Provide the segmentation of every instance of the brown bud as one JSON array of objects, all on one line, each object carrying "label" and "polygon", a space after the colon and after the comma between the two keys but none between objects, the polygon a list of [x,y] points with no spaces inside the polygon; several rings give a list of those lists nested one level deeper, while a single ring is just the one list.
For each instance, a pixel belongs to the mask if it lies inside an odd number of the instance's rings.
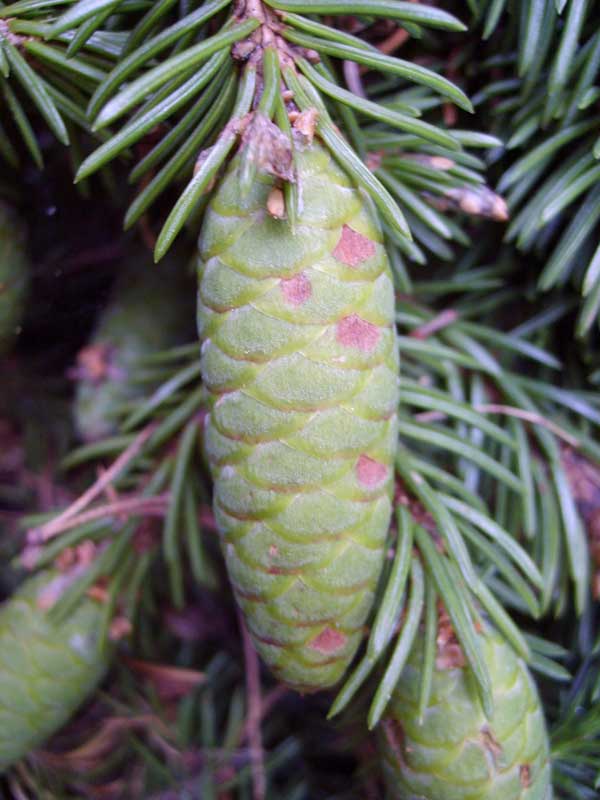
[{"label": "brown bud", "polygon": [[508,207],[505,200],[486,186],[466,186],[462,187],[449,189],[443,195],[448,199],[453,206],[469,215],[485,217],[503,223],[509,219]]},{"label": "brown bud", "polygon": [[77,356],[77,369],[80,376],[94,383],[100,383],[108,377],[110,368],[110,360],[112,349],[110,345],[105,343],[97,343],[85,347],[80,350]]},{"label": "brown bud", "polygon": [[314,137],[318,115],[318,111],[314,108],[310,108],[298,114],[293,123],[294,130],[301,134],[306,140],[308,144],[312,143]]},{"label": "brown bud", "polygon": [[117,616],[111,623],[109,630],[109,637],[111,641],[118,641],[131,634],[132,628],[131,622],[125,616]]}]

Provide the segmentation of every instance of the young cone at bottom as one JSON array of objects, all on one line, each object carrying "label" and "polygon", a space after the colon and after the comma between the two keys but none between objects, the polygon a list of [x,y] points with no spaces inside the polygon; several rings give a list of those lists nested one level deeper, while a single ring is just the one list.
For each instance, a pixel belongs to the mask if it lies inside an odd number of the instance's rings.
[{"label": "young cone at bottom", "polygon": [[552,793],[548,738],[544,716],[535,684],[526,665],[497,633],[488,628],[482,635],[483,654],[491,676],[493,688],[494,715],[489,721],[484,713],[468,668],[438,661],[435,668],[430,699],[421,725],[418,719],[418,702],[423,651],[420,643],[415,647],[392,696],[387,715],[378,732],[378,744],[386,781],[391,797],[400,800],[551,800]]},{"label": "young cone at bottom", "polygon": [[0,607],[0,770],[4,769],[42,744],[66,722],[99,683],[108,668],[110,657],[110,646],[99,637],[103,612],[102,605],[86,596],[64,622],[55,625],[42,606],[54,596],[53,581],[60,581],[59,574],[47,571],[26,580],[13,596]]}]

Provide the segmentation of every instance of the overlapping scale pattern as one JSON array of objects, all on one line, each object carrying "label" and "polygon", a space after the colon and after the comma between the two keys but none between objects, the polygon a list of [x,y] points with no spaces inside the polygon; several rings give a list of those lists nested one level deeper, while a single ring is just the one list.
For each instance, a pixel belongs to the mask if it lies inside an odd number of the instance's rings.
[{"label": "overlapping scale pattern", "polygon": [[381,725],[378,737],[385,775],[391,797],[400,800],[551,800],[552,796],[548,739],[544,717],[536,687],[526,665],[497,633],[487,630],[482,641],[484,655],[493,683],[494,717],[489,721],[484,714],[467,668],[435,669],[430,701],[421,724],[418,719],[418,703],[422,649],[418,645],[407,664],[390,702],[389,716]]},{"label": "overlapping scale pattern", "polygon": [[259,652],[281,680],[303,692],[333,686],[343,674],[360,641],[383,562],[383,549],[391,512],[392,467],[397,438],[398,356],[395,334],[393,284],[379,229],[367,200],[321,146],[315,144],[296,154],[301,207],[295,231],[287,221],[272,218],[265,210],[273,179],[260,173],[247,197],[240,197],[238,160],[234,161],[208,209],[200,239],[199,294],[199,329],[203,342],[203,378],[211,398],[204,441],[214,480],[214,506],[230,578]]},{"label": "overlapping scale pattern", "polygon": [[52,573],[45,572],[26,581],[12,597],[0,607],[0,770],[4,769],[40,745],[65,723],[101,680],[109,664],[109,648],[100,640],[101,604],[85,597],[68,619],[59,625],[53,624],[40,606],[55,577]]}]

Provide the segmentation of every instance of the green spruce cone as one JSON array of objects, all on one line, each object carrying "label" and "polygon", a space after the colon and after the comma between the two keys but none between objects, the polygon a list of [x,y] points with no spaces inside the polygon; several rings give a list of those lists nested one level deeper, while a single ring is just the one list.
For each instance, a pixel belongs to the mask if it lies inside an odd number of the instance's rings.
[{"label": "green spruce cone", "polygon": [[434,672],[431,696],[421,725],[418,719],[418,701],[423,650],[418,644],[404,670],[390,702],[388,717],[380,726],[378,740],[386,781],[391,797],[400,800],[551,800],[552,796],[549,744],[544,716],[535,684],[526,665],[497,633],[487,630],[482,638],[483,652],[493,683],[494,714],[491,720],[486,719],[467,668],[438,662]]},{"label": "green spruce cone", "polygon": [[394,294],[391,274],[378,225],[367,200],[321,146],[316,144],[296,153],[300,207],[296,228],[266,212],[274,179],[260,172],[247,196],[240,196],[240,160],[236,158],[207,210],[200,240],[199,332],[203,339],[203,379],[210,394],[210,412],[206,419],[206,450],[215,484],[214,507],[230,578],[258,651],[280,680],[304,692],[332,686],[342,677],[360,642],[384,559],[384,544],[391,514],[392,467],[397,438],[398,356],[394,322]]},{"label": "green spruce cone", "polygon": [[52,591],[52,584],[58,573],[45,572],[25,581],[16,593],[0,607],[0,769],[4,769],[40,745],[64,724],[100,682],[106,671],[110,660],[110,646],[100,640],[100,627],[103,611],[101,604],[85,597],[66,621],[54,624],[39,604],[45,593]]},{"label": "green spruce cone", "polygon": [[170,259],[157,266],[144,259],[126,270],[117,281],[107,305],[102,312],[91,341],[79,354],[76,374],[78,378],[74,410],[76,428],[81,438],[88,441],[97,440],[116,433],[118,414],[126,403],[146,396],[149,384],[134,380],[133,372],[143,357],[188,341],[193,334],[193,291],[176,263]]},{"label": "green spruce cone", "polygon": [[19,333],[24,311],[27,292],[30,276],[30,267],[25,250],[24,238],[24,231],[13,211],[0,200],[0,356],[7,351]]}]

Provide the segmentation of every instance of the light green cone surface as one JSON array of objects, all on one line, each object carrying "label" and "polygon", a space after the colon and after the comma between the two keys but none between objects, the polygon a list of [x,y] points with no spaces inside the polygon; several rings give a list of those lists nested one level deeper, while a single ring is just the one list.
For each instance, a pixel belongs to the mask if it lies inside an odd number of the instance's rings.
[{"label": "light green cone surface", "polygon": [[84,375],[78,379],[74,409],[75,423],[80,437],[90,442],[114,434],[117,428],[117,415],[126,403],[147,395],[149,384],[135,379],[133,371],[140,368],[139,362],[141,358],[184,342],[193,334],[193,302],[189,284],[184,279],[178,266],[169,260],[157,266],[148,260],[127,268],[117,281],[107,305],[102,312],[89,345],[104,351],[107,364],[107,373],[100,381]]},{"label": "light green cone surface", "polygon": [[24,233],[16,216],[5,204],[0,201],[0,355],[4,354],[9,348],[20,331],[20,327],[24,311],[25,302],[30,276],[30,266],[26,255],[24,241]]},{"label": "light green cone surface", "polygon": [[397,439],[398,359],[394,325],[394,293],[388,262],[378,226],[364,198],[324,149],[316,145],[296,155],[301,208],[295,233],[286,220],[275,220],[264,210],[273,181],[260,174],[247,197],[240,197],[238,159],[234,161],[208,209],[200,240],[199,332],[203,340],[203,379],[210,395],[210,412],[206,421],[206,450],[215,483],[214,506],[229,574],[258,651],[280,680],[304,692],[332,686],[341,678],[360,642],[383,562],[383,548],[391,512],[392,465]]},{"label": "light green cone surface", "polygon": [[421,726],[418,720],[418,698],[422,649],[418,646],[409,660],[390,702],[388,718],[379,726],[378,739],[386,781],[391,797],[400,800],[552,800],[548,737],[542,709],[535,684],[526,665],[498,634],[488,631],[482,641],[484,656],[492,677],[495,714],[490,721],[485,717],[471,677],[467,669],[435,670],[431,698]]},{"label": "light green cone surface", "polygon": [[37,603],[38,597],[55,577],[54,573],[46,572],[27,580],[13,596],[0,607],[0,769],[4,769],[40,745],[65,723],[99,683],[108,668],[110,649],[102,644],[99,638],[102,606],[85,597],[76,610],[65,622],[55,626]]}]

